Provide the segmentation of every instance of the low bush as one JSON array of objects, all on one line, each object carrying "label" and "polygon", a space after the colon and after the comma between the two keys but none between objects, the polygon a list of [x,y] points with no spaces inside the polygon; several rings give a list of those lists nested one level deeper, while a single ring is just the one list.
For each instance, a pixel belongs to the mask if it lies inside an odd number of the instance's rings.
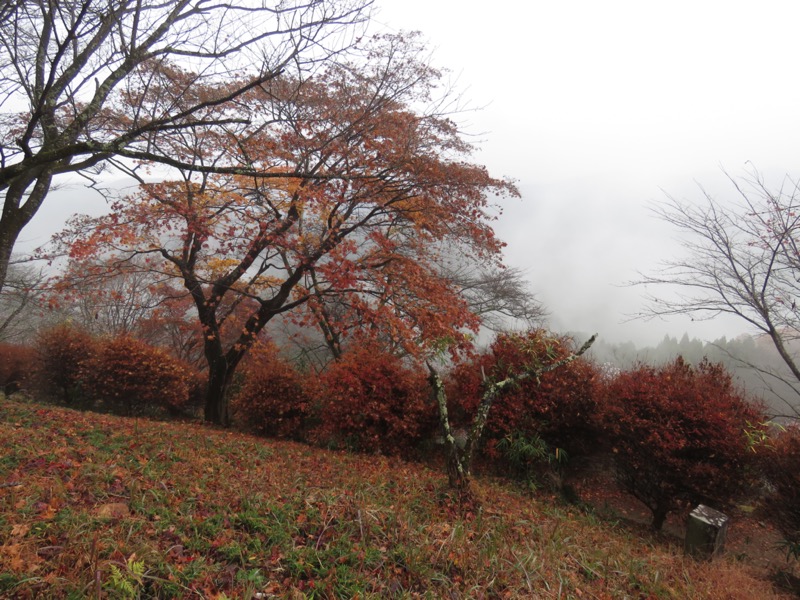
[{"label": "low bush", "polygon": [[746,431],[765,420],[761,410],[749,402],[734,385],[731,376],[722,366],[705,361],[694,368],[680,358],[662,367],[642,366],[620,373],[606,384],[598,408],[600,426],[613,453],[618,479],[625,489],[649,507],[653,515],[653,528],[660,529],[667,515],[687,503],[695,504],[701,502],[719,507],[723,506],[748,485],[746,468],[752,457]]},{"label": "low bush", "polygon": [[97,343],[93,337],[86,331],[69,323],[63,323],[39,332],[36,346],[38,353],[37,378],[41,392],[46,396],[55,396],[65,403],[70,404],[83,400],[81,389],[81,376],[83,363],[94,357]]},{"label": "low bush", "polygon": [[309,412],[310,400],[304,384],[305,376],[295,369],[290,363],[279,356],[276,347],[270,345],[252,349],[241,371],[242,383],[232,399],[231,410],[234,421],[241,427],[264,435],[290,438],[299,440],[303,438],[305,422]]},{"label": "low bush", "polygon": [[321,377],[317,407],[319,424],[313,433],[315,441],[365,452],[378,452],[389,455],[410,456],[422,440],[433,436],[438,422],[438,414],[432,399],[424,371],[406,366],[401,359],[368,344],[346,352],[341,359],[331,364]]},{"label": "low bush", "polygon": [[561,487],[560,474],[561,467],[567,462],[568,458],[567,452],[559,448],[552,449],[541,437],[535,434],[526,434],[515,432],[506,436],[497,443],[497,449],[503,460],[507,463],[509,474],[513,477],[527,484],[532,491],[540,487],[549,486],[557,488]]},{"label": "low bush", "polygon": [[130,415],[137,414],[153,408],[164,409],[172,413],[179,413],[190,401],[190,392],[195,379],[193,369],[187,364],[174,358],[164,350],[148,345],[131,337],[122,336],[101,342],[95,353],[81,364],[80,380],[82,388],[90,399]]},{"label": "low bush", "polygon": [[785,537],[789,554],[800,559],[800,427],[790,426],[771,439],[766,448],[758,449],[761,459],[761,466],[773,490],[768,501],[771,515]]},{"label": "low bush", "polygon": [[0,390],[7,395],[17,392],[27,387],[32,380],[38,358],[36,350],[32,347],[13,344],[1,343],[0,348]]}]

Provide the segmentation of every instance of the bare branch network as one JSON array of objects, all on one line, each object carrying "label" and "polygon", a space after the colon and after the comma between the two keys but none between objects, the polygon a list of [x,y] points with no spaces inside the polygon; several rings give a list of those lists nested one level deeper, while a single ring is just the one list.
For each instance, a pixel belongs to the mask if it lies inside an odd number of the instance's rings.
[{"label": "bare branch network", "polygon": [[[796,343],[800,335],[800,189],[799,182],[787,177],[776,187],[770,187],[756,171],[744,178],[728,177],[735,193],[735,201],[721,202],[703,190],[701,203],[693,204],[670,198],[664,206],[655,209],[656,214],[684,234],[685,257],[666,262],[659,273],[645,276],[634,284],[654,286],[665,291],[664,295],[648,295],[648,308],[640,316],[650,318],[657,316],[690,315],[699,319],[709,319],[722,314],[734,315],[769,337],[795,380],[800,381]],[[675,289],[678,295],[669,295]]]},{"label": "bare branch network", "polygon": [[[309,74],[358,40],[369,15],[371,0],[303,0],[275,3],[252,1],[169,0],[155,4],[129,0],[42,0],[38,2],[5,2],[0,9],[0,192],[3,196],[3,211],[0,220],[0,289],[4,282],[10,254],[21,231],[39,209],[58,175],[70,172],[85,173],[105,163],[122,166],[129,174],[135,173],[137,161],[205,172],[275,176],[273,170],[249,163],[245,155],[213,142],[232,137],[245,138],[269,122],[248,107],[245,96],[290,71],[295,77]],[[324,175],[302,171],[293,174],[299,177]]]}]

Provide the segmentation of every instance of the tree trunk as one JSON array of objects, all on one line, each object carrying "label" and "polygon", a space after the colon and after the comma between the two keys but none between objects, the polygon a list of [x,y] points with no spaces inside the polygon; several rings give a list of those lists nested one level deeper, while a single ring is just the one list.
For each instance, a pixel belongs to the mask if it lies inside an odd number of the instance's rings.
[{"label": "tree trunk", "polygon": [[33,176],[13,182],[4,190],[3,207],[0,217],[0,292],[4,286],[12,253],[18,238],[23,229],[30,221],[36,213],[50,189],[52,181],[51,173],[44,172],[37,177]]},{"label": "tree trunk", "polygon": [[499,382],[485,382],[485,389],[470,429],[463,449],[459,448],[450,427],[445,390],[441,378],[431,362],[426,362],[429,372],[429,381],[434,399],[439,411],[440,424],[448,453],[447,469],[449,485],[457,491],[463,503],[474,498],[471,489],[471,467],[473,456],[484,430],[492,404],[506,389],[518,382],[531,377],[537,378],[541,375],[561,367],[575,360],[586,352],[596,340],[596,333],[576,353],[545,367],[528,367],[520,373],[511,376]]},{"label": "tree trunk", "polygon": [[[25,224],[21,219],[17,218],[17,212],[11,204],[7,209],[4,207],[3,213],[0,219],[0,292],[3,289],[7,276],[12,253],[18,237],[22,230]],[[7,197],[4,201],[8,202]]]},{"label": "tree trunk", "polygon": [[668,503],[659,501],[656,506],[653,510],[653,518],[651,525],[654,531],[661,531],[664,523],[669,512],[669,508]]},{"label": "tree trunk", "polygon": [[209,369],[208,382],[205,401],[204,420],[227,428],[230,424],[230,419],[228,407],[228,390],[234,371],[228,364],[224,357],[219,357],[213,361],[209,361]]},{"label": "tree trunk", "polygon": [[428,362],[429,380],[434,398],[438,408],[441,428],[447,450],[447,466],[448,482],[450,487],[456,489],[460,497],[465,498],[471,496],[471,481],[470,466],[468,461],[457,444],[450,427],[445,390],[440,376],[430,362]]}]

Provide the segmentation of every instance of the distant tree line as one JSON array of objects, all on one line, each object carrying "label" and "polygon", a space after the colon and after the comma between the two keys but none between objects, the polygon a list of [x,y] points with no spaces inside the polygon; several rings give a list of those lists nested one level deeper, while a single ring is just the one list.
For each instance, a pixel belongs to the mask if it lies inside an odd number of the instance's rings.
[{"label": "distant tree line", "polygon": [[598,363],[612,369],[628,369],[639,363],[657,366],[665,365],[678,357],[693,365],[698,365],[704,360],[722,364],[734,377],[734,381],[750,395],[764,401],[768,415],[781,420],[794,420],[800,417],[800,399],[793,387],[784,380],[792,376],[782,358],[775,349],[770,338],[764,335],[752,336],[744,334],[731,339],[723,337],[713,341],[703,341],[684,334],[680,339],[667,335],[655,346],[637,347],[633,342],[611,343],[600,339],[593,347],[589,355]]}]

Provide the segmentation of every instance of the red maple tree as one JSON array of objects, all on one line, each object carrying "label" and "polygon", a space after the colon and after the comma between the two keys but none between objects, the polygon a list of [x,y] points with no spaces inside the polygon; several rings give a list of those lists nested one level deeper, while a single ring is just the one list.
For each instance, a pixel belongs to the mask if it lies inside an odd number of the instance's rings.
[{"label": "red maple tree", "polygon": [[112,213],[101,218],[76,218],[58,240],[76,260],[105,254],[116,272],[144,267],[180,282],[191,298],[200,325],[209,378],[205,409],[206,420],[228,424],[227,390],[237,366],[266,325],[276,316],[293,310],[300,321],[319,325],[321,301],[336,296],[347,308],[338,321],[353,323],[410,352],[478,323],[454,285],[441,277],[434,264],[450,243],[459,245],[488,263],[498,261],[502,244],[494,236],[489,195],[517,195],[513,184],[491,177],[484,168],[469,161],[473,149],[457,126],[433,100],[442,75],[422,60],[424,49],[414,36],[382,36],[366,45],[364,61],[339,63],[306,80],[280,78],[250,91],[246,101],[274,119],[247,138],[226,139],[217,132],[198,131],[174,151],[200,165],[218,155],[220,145],[231,144],[261,171],[302,172],[310,176],[262,178],[185,169],[183,179],[143,184],[137,193],[115,204]]}]

